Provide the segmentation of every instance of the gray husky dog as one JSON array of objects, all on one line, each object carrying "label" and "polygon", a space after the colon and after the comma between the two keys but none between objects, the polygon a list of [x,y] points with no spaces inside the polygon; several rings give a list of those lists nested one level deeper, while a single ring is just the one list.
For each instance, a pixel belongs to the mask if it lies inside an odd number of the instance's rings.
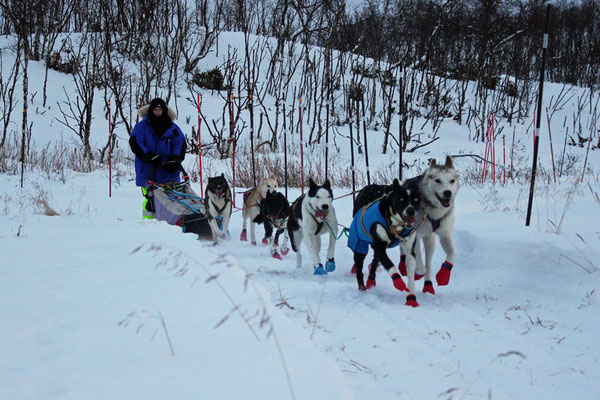
[{"label": "gray husky dog", "polygon": [[[444,165],[438,165],[434,158],[430,162],[429,167],[423,175],[411,179],[406,182],[413,181],[417,183],[422,197],[421,206],[425,216],[417,231],[417,238],[415,242],[416,274],[425,276],[425,281],[423,292],[435,293],[431,279],[431,262],[435,247],[435,234],[439,237],[440,243],[446,254],[446,259],[436,275],[437,286],[446,286],[449,282],[451,273],[456,257],[453,234],[453,229],[455,220],[454,209],[455,197],[459,188],[458,173],[454,167],[451,157],[447,156]],[[423,260],[419,245],[422,240],[425,252],[425,264]],[[406,269],[402,267],[401,261],[400,271],[405,273]]]}]

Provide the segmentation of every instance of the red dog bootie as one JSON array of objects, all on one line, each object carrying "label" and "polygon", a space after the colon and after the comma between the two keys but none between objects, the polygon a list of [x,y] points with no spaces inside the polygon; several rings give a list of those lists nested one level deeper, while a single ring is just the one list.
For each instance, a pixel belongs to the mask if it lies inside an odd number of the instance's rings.
[{"label": "red dog bootie", "polygon": [[262,243],[262,244],[267,245],[269,244],[268,238],[265,236],[264,238],[263,236]]},{"label": "red dog bootie", "polygon": [[424,275],[419,274],[415,272],[414,277],[415,280],[421,280],[419,279],[423,278]]},{"label": "red dog bootie", "polygon": [[247,232],[244,228],[244,231],[243,229],[240,235],[240,241],[247,241]]},{"label": "red dog bootie", "polygon": [[366,284],[366,289],[368,290],[371,288],[376,286],[376,282],[375,278],[377,278],[373,275],[371,275],[369,274]]},{"label": "red dog bootie", "polygon": [[354,264],[351,269],[351,274],[356,274],[356,267]]},{"label": "red dog bootie", "polygon": [[444,286],[448,284],[450,279],[451,271],[453,267],[453,265],[447,261],[445,261],[442,265],[441,269],[440,269],[436,275],[436,279],[438,286]]},{"label": "red dog bootie", "polygon": [[431,281],[425,281],[424,283],[423,292],[426,293],[430,293],[434,295],[435,295],[435,291],[433,285]]},{"label": "red dog bootie", "polygon": [[408,295],[406,298],[407,300],[405,304],[405,305],[413,307],[418,307],[419,305],[416,299],[416,296],[414,295]]},{"label": "red dog bootie", "polygon": [[401,255],[400,261],[398,267],[398,269],[401,275],[403,276],[407,276],[406,260],[406,256],[405,255]]},{"label": "red dog bootie", "polygon": [[408,291],[408,289],[405,284],[401,277],[398,273],[395,273],[391,275],[392,281],[393,279],[393,284],[396,289],[402,291]]}]

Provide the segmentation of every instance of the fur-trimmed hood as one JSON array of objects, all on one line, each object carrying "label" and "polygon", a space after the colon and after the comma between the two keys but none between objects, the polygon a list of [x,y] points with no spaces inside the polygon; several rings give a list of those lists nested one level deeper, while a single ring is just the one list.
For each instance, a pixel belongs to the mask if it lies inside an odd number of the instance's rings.
[{"label": "fur-trimmed hood", "polygon": [[[148,111],[151,104],[147,104],[138,109],[138,115],[142,118],[144,118]],[[168,112],[168,114],[172,121],[175,121],[177,118],[177,113],[169,106],[167,106]]]}]

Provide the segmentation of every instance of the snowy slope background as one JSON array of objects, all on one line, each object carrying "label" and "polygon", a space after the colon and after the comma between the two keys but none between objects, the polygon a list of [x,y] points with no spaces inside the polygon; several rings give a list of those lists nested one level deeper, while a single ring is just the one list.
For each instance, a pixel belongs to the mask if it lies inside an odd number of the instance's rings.
[{"label": "snowy slope background", "polygon": [[[270,258],[268,248],[239,241],[242,214],[234,212],[230,227],[232,239],[215,247],[162,222],[141,220],[141,195],[133,180],[133,162],[124,159],[116,168],[111,199],[108,195],[108,168],[84,174],[66,170],[59,174],[27,170],[23,189],[18,175],[3,174],[0,183],[0,265],[2,329],[0,345],[0,399],[208,398],[212,399],[247,398],[432,399],[599,398],[598,261],[600,240],[599,151],[591,151],[584,179],[580,182],[586,149],[568,146],[565,151],[579,161],[568,174],[551,184],[551,160],[546,128],[542,127],[540,163],[531,227],[524,225],[529,188],[526,181],[476,182],[482,166],[468,156],[454,159],[463,181],[457,197],[456,240],[458,256],[449,286],[436,289],[436,295],[417,293],[419,308],[404,307],[404,294],[397,292],[383,273],[376,288],[361,294],[351,273],[352,255],[341,238],[336,247],[337,270],[326,277],[314,277],[306,256],[303,268],[296,268],[293,253],[280,261]],[[64,91],[73,90],[71,77],[50,70],[49,82],[54,100],[42,111],[39,96],[33,98],[34,149],[60,144],[74,148],[79,144],[68,130],[54,120]],[[484,144],[470,141],[468,129],[449,120],[443,124],[437,142],[404,156],[411,168],[406,176],[418,175],[432,156],[440,161],[448,154],[483,154]],[[566,132],[562,119],[571,116],[584,89],[571,88],[577,95],[552,119],[555,157],[560,157]],[[517,169],[531,166],[532,125],[515,125]],[[370,133],[370,164],[385,170],[396,161],[398,153],[380,154],[382,132]],[[94,149],[106,143],[107,123],[102,105],[96,104],[92,138]],[[196,110],[181,98],[178,124],[188,134],[195,120]],[[352,198],[347,196],[334,202],[339,223],[348,227],[351,220]],[[349,167],[349,150],[340,134],[331,151],[342,169]],[[203,112],[208,115],[221,113],[222,98],[203,92]],[[31,93],[41,90],[44,64],[30,63]],[[232,173],[229,162],[206,159],[210,174]],[[564,85],[547,83],[544,90],[544,99],[556,98]],[[242,42],[238,33],[222,34],[220,47]],[[224,62],[213,54],[202,61],[209,68]],[[433,264],[436,272],[445,257],[438,245]],[[187,155],[186,170],[198,170],[196,157]],[[127,132],[118,132],[119,148],[127,150]],[[598,112],[595,108],[582,119],[591,127]],[[336,198],[351,191],[333,184]],[[300,188],[289,188],[289,201],[300,195]],[[12,63],[10,53],[2,52],[4,64]],[[360,155],[356,165],[365,165]]]}]

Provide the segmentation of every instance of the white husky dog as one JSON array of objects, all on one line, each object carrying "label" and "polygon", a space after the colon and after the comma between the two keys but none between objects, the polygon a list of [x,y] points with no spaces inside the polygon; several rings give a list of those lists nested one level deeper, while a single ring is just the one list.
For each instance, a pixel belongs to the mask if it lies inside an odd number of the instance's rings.
[{"label": "white husky dog", "polygon": [[[417,231],[417,238],[415,242],[416,272],[419,276],[425,275],[425,281],[423,292],[435,293],[431,279],[431,262],[435,247],[435,233],[439,237],[440,243],[446,254],[446,259],[436,275],[437,285],[443,286],[448,284],[453,266],[456,258],[453,235],[453,230],[455,218],[454,213],[454,200],[459,187],[458,174],[454,167],[451,157],[447,156],[444,165],[437,165],[435,159],[431,160],[429,166],[424,175],[410,179],[417,181],[422,197],[421,206],[424,212],[424,218]],[[422,240],[425,252],[425,264],[423,261],[420,246]]]},{"label": "white husky dog", "polygon": [[[325,181],[323,185],[318,185],[310,178],[308,195],[303,195],[296,199],[291,207],[287,227],[287,231],[291,241],[292,249],[296,252],[297,266],[302,266],[302,257],[300,249],[302,241],[306,235],[306,243],[313,262],[315,275],[324,275],[335,270],[334,252],[338,230],[336,215],[332,204],[333,196],[329,180]],[[329,243],[326,262],[324,267],[319,254],[321,247],[321,236],[325,234],[329,234]]]}]

